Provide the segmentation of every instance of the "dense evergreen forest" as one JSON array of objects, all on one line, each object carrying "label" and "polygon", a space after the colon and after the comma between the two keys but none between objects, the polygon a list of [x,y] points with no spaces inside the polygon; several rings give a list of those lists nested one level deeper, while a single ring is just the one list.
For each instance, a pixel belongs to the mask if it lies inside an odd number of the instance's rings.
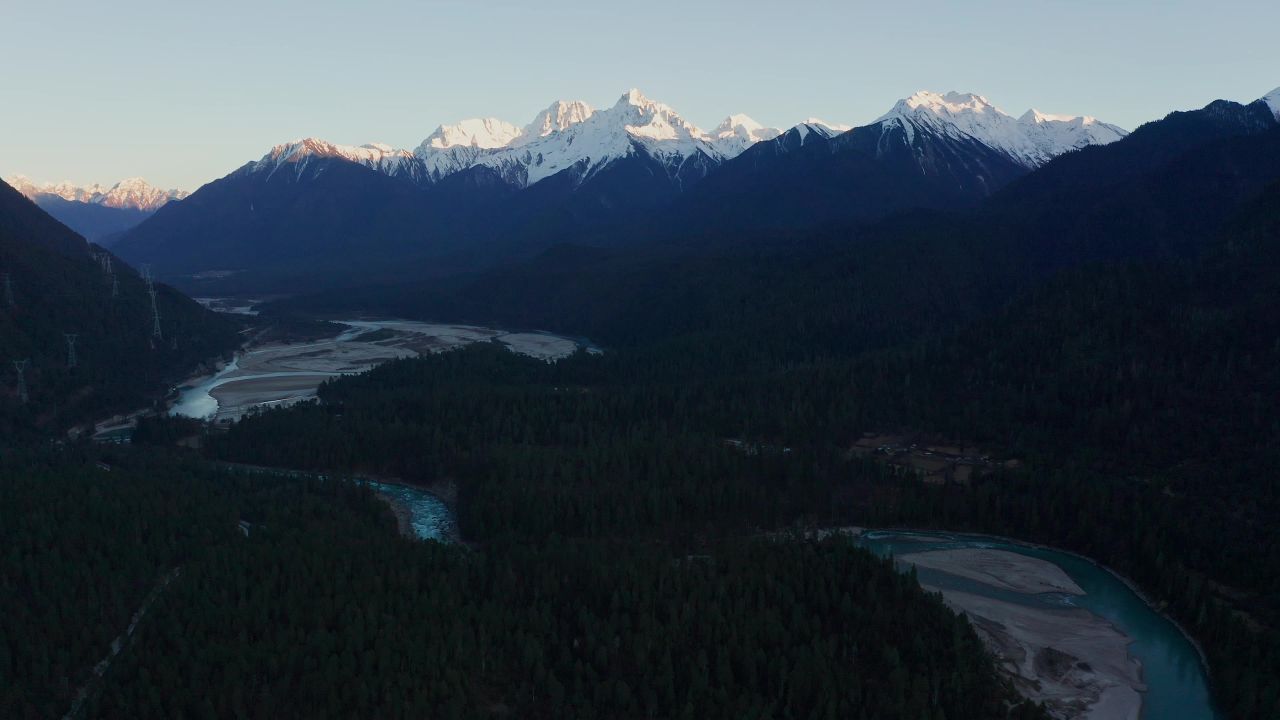
[{"label": "dense evergreen forest", "polygon": [[[83,454],[73,450],[16,453],[4,462],[1,589],[19,602],[0,619],[0,711],[8,718],[60,716],[81,694],[83,717],[481,717],[511,713],[530,717],[1042,717],[1038,708],[1016,701],[968,625],[886,562],[844,543],[781,538],[701,543],[695,555],[678,544],[557,537],[536,543],[492,540],[471,548],[405,540],[397,535],[390,511],[369,489],[347,482],[221,475],[204,463],[152,449]],[[147,614],[114,656],[107,648],[141,606]],[[103,657],[112,660],[102,681],[89,671]]]}]

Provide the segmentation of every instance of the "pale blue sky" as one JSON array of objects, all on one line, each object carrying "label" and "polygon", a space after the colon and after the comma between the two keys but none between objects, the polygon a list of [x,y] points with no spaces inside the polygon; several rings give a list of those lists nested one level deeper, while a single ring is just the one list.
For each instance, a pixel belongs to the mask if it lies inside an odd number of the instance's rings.
[{"label": "pale blue sky", "polygon": [[0,0],[0,43],[6,68],[0,75],[0,175],[25,174],[37,180],[107,183],[138,174],[158,185],[192,189],[264,154],[273,144],[308,135],[348,144],[378,141],[412,149],[439,124],[476,116],[496,116],[522,125],[554,99],[579,99],[604,107],[633,85],[708,128],[730,113],[745,112],[766,125],[789,126],[810,115],[857,125],[871,120],[917,89],[976,91],[1015,116],[1032,106],[1051,113],[1090,114],[1130,128],[1173,109],[1197,107],[1219,97],[1248,101],[1280,85],[1280,1],[1251,0],[1206,2],[1032,1],[913,2],[640,0],[624,3],[549,0],[464,2],[215,0],[203,2]]}]

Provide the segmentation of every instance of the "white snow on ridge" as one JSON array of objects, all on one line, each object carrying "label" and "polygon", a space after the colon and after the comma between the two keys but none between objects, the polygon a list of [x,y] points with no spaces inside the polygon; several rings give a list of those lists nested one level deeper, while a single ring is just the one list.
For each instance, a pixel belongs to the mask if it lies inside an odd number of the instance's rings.
[{"label": "white snow on ridge", "polygon": [[1036,165],[1041,164],[1063,153],[1088,146],[1106,144],[1122,138],[1129,133],[1119,127],[1101,122],[1090,116],[1071,116],[1050,115],[1031,109],[1018,120],[1027,138],[1038,152]]},{"label": "white snow on ridge", "polygon": [[506,146],[522,134],[521,128],[496,118],[474,118],[465,120],[453,125],[441,125],[423,141],[422,146],[437,149],[445,149],[458,146],[492,149]]},{"label": "white snow on ridge", "polygon": [[725,157],[733,157],[739,154],[755,143],[774,139],[782,133],[781,129],[763,126],[745,114],[736,114],[728,117],[717,126],[710,134],[710,139],[714,147]]},{"label": "white snow on ridge", "polygon": [[804,120],[800,125],[818,126],[834,132],[832,134],[842,133],[852,129],[853,126],[845,124],[828,122],[819,118],[809,117]]},{"label": "white snow on ridge", "polygon": [[249,167],[252,172],[267,171],[272,174],[284,166],[291,166],[300,178],[312,158],[342,158],[388,175],[415,174],[418,170],[413,161],[413,154],[406,150],[396,149],[386,144],[376,143],[357,146],[341,145],[314,138],[305,138],[275,146],[261,159]]},{"label": "white snow on ridge", "polygon": [[566,130],[572,126],[585,121],[591,117],[595,111],[589,104],[581,101],[567,101],[561,100],[553,103],[535,116],[534,120],[524,127],[520,137],[513,142],[521,144],[558,132]]},{"label": "white snow on ridge", "polygon": [[1278,87],[1260,99],[1272,110],[1272,111],[1278,121],[1280,121],[1280,87]]},{"label": "white snow on ridge", "polygon": [[38,195],[54,195],[70,201],[102,205],[107,207],[153,211],[171,201],[185,198],[190,193],[176,189],[164,190],[153,187],[141,178],[127,178],[108,188],[98,184],[79,186],[69,182],[38,184],[21,175],[17,175],[4,180],[24,195],[34,200]]},{"label": "white snow on ridge", "polygon": [[1033,109],[1016,120],[982,96],[976,94],[951,92],[944,94],[927,91],[921,91],[896,103],[890,111],[878,119],[876,123],[897,122],[911,135],[916,128],[926,128],[950,137],[974,139],[1006,154],[1027,167],[1036,167],[1065,152],[1089,145],[1110,143],[1127,135],[1127,131],[1087,116],[1066,116],[1045,114]]}]

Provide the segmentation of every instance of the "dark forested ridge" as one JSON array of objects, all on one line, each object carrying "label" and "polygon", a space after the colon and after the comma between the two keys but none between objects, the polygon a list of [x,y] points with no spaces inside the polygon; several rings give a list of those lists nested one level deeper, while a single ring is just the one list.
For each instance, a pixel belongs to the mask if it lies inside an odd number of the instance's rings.
[{"label": "dark forested ridge", "polygon": [[[138,409],[197,366],[237,346],[237,326],[164,285],[156,285],[161,335],[155,338],[151,301],[145,280],[123,262],[113,258],[109,273],[100,256],[103,252],[53,219],[12,188],[0,182],[0,353],[0,435],[8,436],[25,428],[65,429],[67,425],[100,418],[107,413]],[[14,361],[24,361],[28,402],[20,402]],[[76,366],[70,368],[66,334],[75,334]]]}]

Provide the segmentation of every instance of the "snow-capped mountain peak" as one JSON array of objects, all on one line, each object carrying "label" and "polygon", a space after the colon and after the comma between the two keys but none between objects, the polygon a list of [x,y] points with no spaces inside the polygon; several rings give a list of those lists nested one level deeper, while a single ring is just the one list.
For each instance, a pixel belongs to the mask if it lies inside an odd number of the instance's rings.
[{"label": "snow-capped mountain peak", "polygon": [[1280,87],[1278,87],[1260,99],[1272,110],[1272,111],[1278,121],[1280,121]]},{"label": "snow-capped mountain peak", "polygon": [[615,106],[629,105],[637,107],[652,107],[664,109],[670,111],[669,107],[651,100],[647,97],[637,88],[632,87],[620,97]]},{"label": "snow-capped mountain peak", "polygon": [[717,137],[729,134],[737,134],[752,135],[762,131],[777,131],[773,128],[766,128],[752,118],[744,114],[734,114],[725,118],[712,133]]},{"label": "snow-capped mountain peak", "polygon": [[522,129],[511,123],[495,118],[468,118],[454,125],[441,125],[423,142],[424,146],[437,149],[445,149],[458,146],[489,149],[504,147],[522,135]]},{"label": "snow-capped mountain peak", "polygon": [[418,169],[413,163],[413,154],[407,150],[397,149],[382,143],[373,143],[357,146],[335,144],[312,136],[274,146],[263,158],[247,167],[252,172],[265,171],[272,174],[287,166],[300,178],[314,159],[340,158],[392,176],[404,175],[417,176]]},{"label": "snow-capped mountain peak", "polygon": [[125,179],[108,188],[98,184],[80,186],[69,182],[37,184],[24,176],[20,175],[5,179],[7,183],[29,198],[34,200],[43,195],[53,195],[69,201],[101,205],[114,208],[154,211],[168,202],[185,198],[190,193],[176,189],[164,190],[153,187],[142,178],[136,177]]},{"label": "snow-capped mountain peak", "polygon": [[700,128],[685,119],[669,106],[646,97],[637,89],[633,88],[621,97],[612,109],[595,115],[605,120],[603,124],[614,125],[621,123],[629,135],[641,141],[676,141],[686,143],[705,139],[706,135]]},{"label": "snow-capped mountain peak", "polygon": [[535,117],[524,129],[519,141],[526,142],[558,132],[563,131],[590,118],[596,111],[588,104],[581,101],[567,101],[561,100],[553,103],[548,107],[538,113]]},{"label": "snow-capped mountain peak", "polygon": [[891,112],[914,112],[924,111],[935,115],[956,116],[973,113],[973,114],[1004,113],[983,96],[971,93],[948,92],[944,94],[922,90],[898,102]]},{"label": "snow-capped mountain peak", "polygon": [[851,125],[839,123],[831,123],[816,117],[809,117],[802,121],[800,125],[814,126],[827,129],[833,134],[837,134],[845,132],[852,129]]},{"label": "snow-capped mountain peak", "polygon": [[710,141],[717,150],[726,157],[733,157],[742,152],[755,143],[774,139],[783,132],[777,128],[766,127],[744,114],[735,114],[727,117],[710,133]]},{"label": "snow-capped mountain peak", "polygon": [[478,154],[466,159],[469,165],[484,165],[495,168],[508,181],[525,187],[570,168],[578,168],[580,181],[616,160],[631,155],[639,145],[660,162],[675,163],[700,151],[710,154],[715,152],[701,130],[684,119],[670,107],[647,98],[639,90],[633,89],[622,95],[611,108],[594,112],[586,103],[559,102],[538,114],[523,137],[506,148]]},{"label": "snow-capped mountain peak", "polygon": [[133,177],[121,181],[102,194],[96,202],[105,206],[117,208],[131,208],[149,211],[157,209],[171,200],[184,198],[188,193],[177,190],[165,191],[152,186],[140,177]]},{"label": "snow-capped mountain peak", "polygon": [[[1059,115],[1044,113],[1035,108],[1031,108],[1018,118],[1020,123],[1036,123],[1060,121],[1069,121],[1077,118],[1069,116]],[[1083,116],[1084,119],[1092,121],[1093,117]]]},{"label": "snow-capped mountain peak", "polygon": [[1036,167],[1065,152],[1088,145],[1109,143],[1123,137],[1128,133],[1122,129],[1087,116],[1052,115],[1032,109],[1017,119],[1006,113],[983,96],[970,93],[921,91],[896,103],[890,111],[878,119],[876,123],[899,123],[911,138],[916,130],[924,129],[957,139],[972,139],[1008,155],[1026,167]]},{"label": "snow-capped mountain peak", "polygon": [[285,162],[296,162],[308,157],[339,157],[361,163],[376,162],[389,157],[401,157],[409,155],[408,151],[394,149],[388,145],[380,143],[374,143],[358,146],[340,145],[313,137],[309,137],[274,146],[262,161],[272,161],[278,164]]}]

